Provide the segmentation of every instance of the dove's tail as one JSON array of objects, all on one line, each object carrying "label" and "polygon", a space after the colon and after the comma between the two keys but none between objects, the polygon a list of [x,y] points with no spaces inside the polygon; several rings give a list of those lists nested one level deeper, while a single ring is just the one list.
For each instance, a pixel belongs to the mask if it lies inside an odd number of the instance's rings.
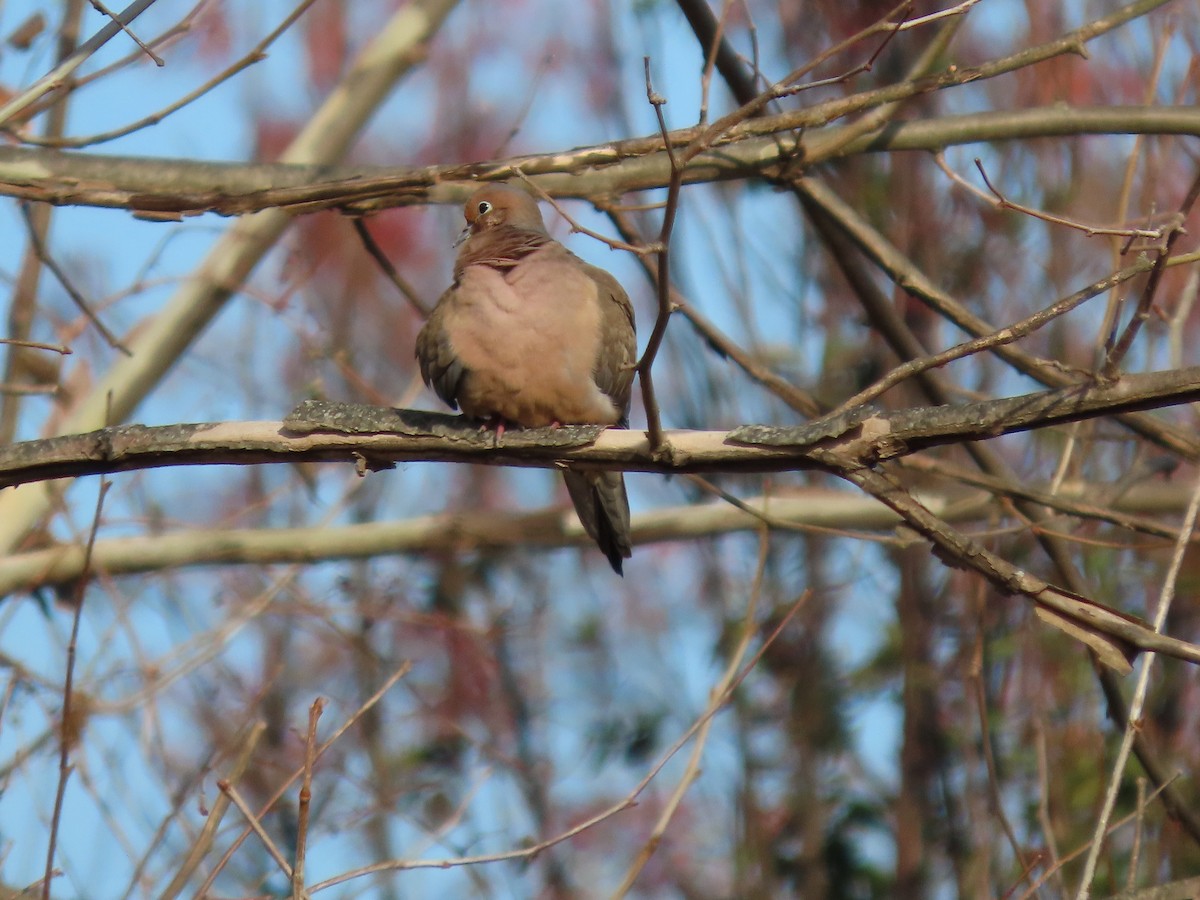
[{"label": "dove's tail", "polygon": [[630,512],[623,475],[619,472],[605,472],[566,470],[563,475],[569,493],[584,529],[605,554],[615,572],[622,575],[623,559],[631,557]]}]

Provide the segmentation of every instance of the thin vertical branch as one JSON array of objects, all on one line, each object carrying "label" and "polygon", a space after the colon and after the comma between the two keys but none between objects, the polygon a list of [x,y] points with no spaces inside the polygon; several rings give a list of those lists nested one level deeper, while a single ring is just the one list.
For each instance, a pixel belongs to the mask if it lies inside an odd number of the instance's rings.
[{"label": "thin vertical branch", "polygon": [[[373,695],[363,702],[331,736],[318,747],[313,760],[314,764],[356,723],[381,700],[392,687],[412,669],[412,663],[405,660],[376,691]],[[218,876],[251,832],[252,827],[248,827],[234,840],[196,893],[196,897],[205,897]],[[303,773],[303,767],[291,774],[276,790],[260,808],[259,816],[265,815]],[[285,860],[285,865],[290,876],[290,869]]]},{"label": "thin vertical branch", "polygon": [[[1047,870],[1033,885],[1020,895],[1019,900],[1029,900],[1037,894],[1039,889],[1053,876],[1059,873],[1062,866],[1077,859],[1093,843],[1089,841],[1059,859],[1053,868]],[[1106,836],[1114,833],[1125,825],[1136,821],[1140,813],[1135,810],[1112,824],[1106,831]],[[1161,797],[1163,787],[1159,787],[1147,799],[1147,803]],[[1167,783],[1172,785],[1174,777]]]},{"label": "thin vertical branch", "polygon": [[1042,832],[1048,858],[1047,874],[1052,873],[1059,896],[1066,897],[1067,891],[1061,870],[1061,858],[1053,825],[1050,808],[1051,779],[1046,742],[1045,724],[1040,718],[1034,721],[1034,737],[1039,789],[1037,816]]},{"label": "thin vertical branch", "polygon": [[89,580],[92,554],[100,522],[104,500],[112,482],[101,480],[94,515],[86,547],[82,574],[77,584],[74,599],[74,614],[67,652],[60,731],[59,776],[50,828],[45,869],[42,885],[42,899],[46,900],[50,898],[57,839],[67,782],[73,768],[70,763],[70,754],[73,744],[80,739],[83,725],[74,718],[78,713],[74,708],[74,674],[79,630],[86,586]]},{"label": "thin vertical branch", "polygon": [[[716,27],[700,41],[708,44],[701,82],[701,99],[697,124],[704,125],[708,120],[708,113],[711,83],[718,54],[722,52],[732,52],[730,45],[722,39],[725,26],[733,0],[723,0],[720,17],[716,22]],[[698,35],[702,24],[713,19],[706,0],[689,0],[679,4],[681,9]]]},{"label": "thin vertical branch", "polygon": [[980,739],[986,769],[989,792],[993,814],[999,822],[1024,876],[1030,877],[1032,860],[1026,859],[1011,823],[1004,809],[1000,783],[1000,777],[995,760],[991,731],[988,714],[988,700],[983,670],[984,644],[982,601],[977,595],[977,626],[970,670],[970,680],[974,682],[974,698],[979,721]]},{"label": "thin vertical branch", "polygon": [[298,803],[298,816],[295,857],[292,873],[292,888],[293,900],[302,900],[307,895],[304,886],[305,860],[309,825],[313,771],[316,755],[316,738],[317,726],[326,701],[319,697],[310,706],[308,728],[306,738],[304,768]]},{"label": "thin vertical branch", "polygon": [[[1127,220],[1138,160],[1145,141],[1145,135],[1134,135],[1132,144],[1125,166],[1112,220],[1117,223],[1123,223]],[[1157,45],[1152,69],[1143,93],[1142,101],[1144,105],[1151,105],[1154,101],[1167,51],[1175,30],[1169,20]],[[1108,303],[1096,339],[1096,358],[1100,358],[1104,350],[1109,348],[1106,342],[1114,333],[1122,299],[1115,286],[1109,292]],[[1110,239],[1110,256],[1113,270],[1118,267],[1128,241],[1114,234]]]},{"label": "thin vertical branch", "polygon": [[[1155,652],[1146,652],[1143,656],[1134,692],[1130,704],[1124,732],[1100,814],[1097,820],[1079,888],[1075,900],[1088,900],[1107,828],[1114,808],[1128,758],[1141,725],[1142,712],[1148,691],[1150,671],[1156,658]],[[1163,583],[1153,619],[1154,631],[1161,633],[1175,595],[1176,582],[1200,512],[1200,478],[1197,478],[1190,502],[1179,531],[1168,570]]]},{"label": "thin vertical branch", "polygon": [[1185,232],[1184,223],[1192,208],[1200,197],[1200,172],[1198,172],[1173,221],[1165,227],[1166,235],[1142,292],[1138,305],[1130,321],[1110,352],[1101,371],[1102,378],[1111,380],[1118,377],[1121,362],[1130,349],[1142,326],[1149,317],[1151,308],[1174,244]]},{"label": "thin vertical branch", "polygon": [[1126,891],[1133,891],[1136,884],[1144,835],[1146,800],[1148,780],[1144,775],[1137,778],[1136,786],[1137,790],[1135,827],[1126,880]]},{"label": "thin vertical branch", "polygon": [[[23,254],[20,268],[11,298],[7,319],[8,335],[14,342],[27,340],[32,333],[43,266],[41,257],[28,245]],[[72,0],[66,5],[57,38],[56,60],[60,62],[69,57],[77,47],[83,10],[83,0]],[[0,407],[0,445],[10,443],[13,439],[21,409],[21,399],[17,396],[5,397]],[[51,138],[61,137],[65,129],[68,102],[71,92],[67,89],[50,109],[44,121],[44,136]],[[13,347],[7,351],[4,372],[0,382],[15,384],[19,373],[24,372],[37,365],[28,354]],[[35,204],[30,215],[32,233],[44,244],[49,234],[52,207],[48,204]],[[32,380],[47,381],[50,374]],[[56,370],[51,366],[48,372],[52,373]]]},{"label": "thin vertical branch", "polygon": [[[678,312],[689,321],[701,338],[718,356],[731,360],[752,380],[762,385],[787,405],[804,416],[815,417],[822,409],[812,395],[776,373],[724,333],[677,291],[672,289],[670,293],[672,312]],[[642,246],[643,242],[626,213],[620,209],[611,208],[606,211],[625,242],[633,246]],[[651,284],[658,290],[658,271],[646,258],[644,254],[635,255]]]},{"label": "thin vertical branch", "polygon": [[677,213],[683,173],[669,138],[669,132],[662,109],[667,100],[654,91],[651,80],[649,57],[644,57],[646,94],[648,101],[654,108],[670,164],[671,174],[659,237],[657,280],[658,311],[656,320],[645,350],[636,367],[642,392],[648,428],[648,439],[652,448],[660,448],[663,439],[660,413],[652,381],[651,370],[663,339],[672,310],[670,294],[670,241]]},{"label": "thin vertical branch", "polygon": [[[214,802],[199,836],[193,843],[187,855],[169,884],[159,896],[159,900],[174,900],[210,849],[218,829],[231,802],[228,794],[222,793]],[[236,760],[224,780],[228,783],[236,785],[247,769],[259,742],[267,727],[264,721],[256,720],[247,731]]]}]

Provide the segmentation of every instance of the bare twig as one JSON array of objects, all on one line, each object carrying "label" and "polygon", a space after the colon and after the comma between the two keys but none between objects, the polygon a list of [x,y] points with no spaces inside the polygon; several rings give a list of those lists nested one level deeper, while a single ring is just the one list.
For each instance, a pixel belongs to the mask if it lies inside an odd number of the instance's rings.
[{"label": "bare twig", "polygon": [[1052,789],[1052,781],[1046,745],[1045,724],[1039,719],[1034,722],[1034,739],[1037,762],[1039,793],[1037,814],[1049,860],[1048,871],[1052,872],[1060,896],[1066,896],[1066,889],[1061,870],[1061,861],[1050,808],[1050,796]]},{"label": "bare twig", "polygon": [[1191,314],[1200,296],[1200,270],[1194,268],[1189,271],[1186,281],[1180,292],[1168,325],[1168,364],[1177,368],[1185,365],[1184,357],[1185,335],[1188,323],[1191,319]]},{"label": "bare twig", "polygon": [[1043,487],[1028,484],[1018,479],[994,476],[957,466],[945,460],[932,460],[919,457],[902,460],[902,465],[915,471],[939,475],[969,486],[981,488],[998,496],[1028,501],[1051,510],[1080,518],[1109,523],[1123,529],[1170,540],[1177,539],[1178,529],[1155,517],[1132,515],[1117,508],[1126,497],[1125,491],[1131,486],[1122,484],[1098,486],[1092,485],[1081,489],[1078,480],[1070,491],[1064,490],[1064,485],[1051,483]]},{"label": "bare twig", "polygon": [[1140,259],[1132,265],[1084,288],[1048,307],[1017,322],[988,334],[959,344],[944,351],[909,361],[898,366],[869,387],[845,401],[827,415],[833,417],[855,407],[869,402],[909,378],[973,354],[1008,344],[1027,336],[1056,318],[1074,309],[1088,300],[1149,270],[1152,263]]},{"label": "bare twig", "polygon": [[[7,316],[8,336],[15,341],[28,340],[32,334],[38,305],[37,301],[43,268],[42,260],[30,245],[25,247],[10,302]],[[71,0],[65,7],[57,34],[56,63],[60,63],[71,55],[77,47],[84,8],[82,0]],[[8,382],[51,381],[51,377],[40,377],[32,373],[29,358],[21,352],[8,352],[1,381]],[[44,120],[44,134],[49,137],[61,136],[66,126],[68,106],[71,90],[67,88],[59,96],[50,98],[52,102],[49,113]],[[8,395],[0,406],[0,444],[11,442],[16,432],[22,405],[10,391],[4,391]],[[29,214],[32,227],[44,245],[49,233],[53,207],[39,203]]]},{"label": "bare twig", "polygon": [[[213,5],[216,0],[196,0],[193,6],[184,15],[153,38],[144,42],[152,49],[159,49],[167,46],[189,32],[198,16],[209,6]],[[77,89],[102,80],[115,72],[143,59],[145,55],[140,47],[105,66],[96,69],[73,79],[73,87]],[[39,112],[48,101],[43,100],[31,108]],[[25,141],[26,136],[22,136],[23,142],[37,143],[40,138],[35,138],[31,141]]]},{"label": "bare twig", "polygon": [[[313,759],[313,765],[352,727],[370,710],[374,707],[393,686],[411,670],[412,664],[406,661],[356,710],[347,719],[317,750]],[[198,890],[196,896],[201,897],[206,896],[216,878],[252,831],[248,828],[234,840]],[[265,815],[286,792],[296,780],[303,777],[304,771],[303,766],[293,772],[276,790],[261,807],[258,816]],[[290,866],[284,861],[282,862],[290,878]],[[319,885],[307,890],[310,894],[319,889]],[[249,816],[248,821],[255,822],[255,817]]]},{"label": "bare twig", "polygon": [[1179,774],[1178,770],[1172,770],[1155,752],[1148,737],[1138,725],[1137,721],[1131,719],[1121,683],[1112,671],[1095,666],[1097,677],[1103,692],[1109,715],[1120,728],[1127,728],[1132,721],[1134,738],[1133,750],[1142,766],[1156,787],[1152,798],[1160,797],[1165,810],[1194,843],[1200,844],[1200,812],[1196,808],[1193,797],[1184,795],[1174,783]]},{"label": "bare twig", "polygon": [[[589,228],[578,222],[559,202],[525,174],[522,170],[518,169],[516,174],[529,190],[548,203],[568,222],[573,233],[582,233],[603,243],[614,249],[624,250],[641,257],[661,252],[659,245],[616,240],[602,233]],[[656,204],[661,207],[666,204]]]},{"label": "bare twig", "polygon": [[[981,159],[977,157],[974,162],[986,186],[993,196],[992,206],[999,210],[1012,210],[1052,224],[1060,225],[1081,231],[1088,236],[1104,235],[1142,238],[1155,241],[1160,241],[1169,225],[1154,229],[1131,228],[1089,225],[1069,218],[1054,215],[1010,200],[996,187],[988,176]],[[977,196],[982,196],[979,192],[975,192]]]},{"label": "bare twig", "polygon": [[127,24],[110,11],[101,0],[88,0],[96,10],[109,18],[120,27],[120,28],[158,67],[163,67],[166,63],[158,56],[129,28]]},{"label": "bare twig", "polygon": [[107,343],[128,357],[132,355],[129,349],[117,339],[115,335],[107,328],[92,309],[89,303],[75,287],[62,269],[48,252],[36,226],[28,203],[21,203],[20,207],[27,226],[31,247],[47,269],[53,273],[58,281],[80,310],[94,325]]},{"label": "bare twig", "polygon": [[247,821],[254,834],[258,836],[264,847],[288,880],[293,879],[293,871],[291,866],[284,857],[281,851],[262,825],[259,819],[234,785],[225,779],[220,779],[216,782],[218,788],[242,814]]},{"label": "bare twig", "polygon": [[301,788],[299,793],[295,859],[292,874],[292,888],[293,900],[302,900],[307,894],[304,884],[305,863],[312,791],[313,768],[315,763],[317,742],[316,737],[318,723],[326,702],[319,696],[312,704],[309,711],[309,719],[305,745],[305,757]]},{"label": "bare twig", "polygon": [[[779,515],[779,507],[786,502],[782,498],[767,496],[749,502],[722,488],[703,476],[692,474],[687,476],[689,480],[703,491],[773,530],[851,538],[858,540],[884,544],[896,543],[897,539],[892,535],[885,536],[871,535],[863,532],[821,525],[810,522],[803,523],[791,521]],[[701,508],[693,505],[691,509],[695,510]]]},{"label": "bare twig", "polygon": [[[199,99],[236,75],[266,58],[266,50],[303,15],[316,0],[302,0],[285,19],[246,54],[213,77],[172,103],[153,113],[121,127],[85,136],[69,138],[25,139],[23,143],[59,148],[81,148],[113,140],[159,123],[174,113]],[[163,62],[138,40],[139,45],[161,66]],[[95,5],[99,0],[88,0]]]},{"label": "bare twig", "polygon": [[[855,73],[864,70],[896,33],[893,18],[905,18],[913,5],[913,0],[902,1],[872,25],[827,49],[752,98],[739,97],[740,107],[724,116],[692,138],[672,162],[673,174],[731,130],[747,120],[757,118],[770,103],[810,88],[843,81]],[[882,45],[871,55],[871,60],[848,73],[844,73],[817,83],[799,83],[801,79],[830,59],[868,38],[881,33],[886,35]]]},{"label": "bare twig", "polygon": [[[1150,671],[1157,655],[1150,652],[1145,654],[1131,700],[1122,741],[1116,757],[1102,807],[1099,814],[1076,896],[1077,900],[1086,900],[1090,896],[1092,883],[1107,829],[1123,779],[1125,766],[1133,746],[1136,732],[1140,730],[1140,721],[1149,686]],[[1176,583],[1190,539],[1200,513],[1200,479],[1197,479],[1189,506],[1180,527],[1179,534],[1170,563],[1162,585],[1152,624],[1155,632],[1161,633],[1175,595]]]},{"label": "bare twig", "polygon": [[656,319],[644,352],[636,367],[640,383],[647,422],[647,432],[651,449],[660,449],[663,439],[661,417],[651,375],[653,364],[663,340],[672,310],[670,295],[670,242],[678,207],[683,169],[675,151],[670,144],[669,133],[662,108],[667,101],[652,88],[649,57],[644,57],[644,63],[647,100],[654,109],[670,164],[671,174],[658,242],[657,287],[658,306]]},{"label": "bare twig", "polygon": [[86,548],[84,572],[77,585],[74,598],[74,613],[67,651],[60,730],[59,776],[50,828],[45,870],[42,886],[42,899],[50,899],[56,845],[67,781],[73,769],[70,763],[70,754],[75,742],[81,739],[83,724],[81,717],[86,715],[86,711],[75,711],[74,678],[77,643],[90,566],[91,553],[98,532],[105,497],[112,483],[102,480],[99,486],[95,510]]},{"label": "bare twig", "polygon": [[[1090,847],[1093,842],[1089,841],[1061,857],[1053,867],[1049,868],[1020,896],[1019,900],[1029,900],[1037,895],[1039,889],[1047,880],[1058,875],[1063,866],[1079,857]],[[1106,836],[1114,833],[1119,829],[1132,822],[1136,821],[1139,813],[1135,810],[1113,823],[1106,832]],[[1172,785],[1178,776],[1177,775],[1163,781],[1159,786],[1147,799],[1152,800],[1156,798]]]},{"label": "bare twig", "polygon": [[338,884],[379,872],[478,865],[503,861],[531,859],[548,849],[572,838],[611,818],[636,804],[638,798],[672,758],[727,704],[732,694],[757,664],[765,652],[808,599],[807,592],[797,600],[716,703],[712,703],[672,745],[666,750],[655,764],[624,798],[573,827],[551,838],[517,850],[457,858],[418,860],[405,859],[389,860],[358,869],[345,872],[312,886],[311,893],[315,893]]},{"label": "bare twig", "polygon": [[984,679],[983,667],[984,645],[982,592],[976,592],[976,602],[978,606],[977,625],[969,672],[979,724],[979,741],[982,747],[986,770],[989,796],[993,815],[1000,824],[1016,861],[1021,865],[1023,875],[1028,877],[1036,860],[1033,856],[1027,857],[1023,851],[1014,829],[1004,808],[999,775],[995,760],[988,708],[987,690]]},{"label": "bare twig", "polygon": [[[536,828],[536,836],[540,841],[551,835],[551,814],[547,786],[543,777],[544,767],[540,765],[534,747],[535,715],[518,678],[506,626],[501,620],[491,630],[493,651],[499,684],[508,708],[514,734],[516,761],[514,775]],[[548,848],[544,856],[546,894],[556,897],[570,897],[575,891],[566,864],[553,848]]]},{"label": "bare twig", "polygon": [[1121,362],[1131,347],[1145,321],[1149,318],[1152,305],[1173,247],[1184,232],[1183,224],[1200,195],[1200,173],[1198,171],[1172,223],[1166,227],[1166,235],[1142,292],[1137,308],[1122,334],[1110,351],[1101,372],[1101,377],[1110,381],[1118,377]]},{"label": "bare twig", "polygon": [[38,349],[58,353],[62,355],[71,355],[73,352],[70,348],[60,344],[54,344],[20,339],[6,338],[0,338],[0,344],[4,344],[31,349]]},{"label": "bare twig", "polygon": [[135,0],[120,15],[116,16],[90,39],[80,46],[78,50],[27,89],[0,107],[0,127],[6,126],[12,119],[48,93],[58,89],[67,82],[83,62],[119,33],[130,23],[153,4],[155,0]]},{"label": "bare twig", "polygon": [[[1145,143],[1142,135],[1135,135],[1125,165],[1120,189],[1115,205],[1115,221],[1127,221],[1138,161]],[[1143,92],[1143,103],[1148,106],[1154,104],[1168,48],[1175,31],[1173,23],[1168,19],[1164,26],[1162,34],[1156,45],[1154,61]],[[1114,288],[1110,293],[1104,316],[1097,332],[1096,355],[1098,361],[1111,346],[1111,336],[1114,332],[1123,301],[1122,295]],[[1110,256],[1114,270],[1125,251],[1127,242],[1114,235],[1110,242]]]},{"label": "bare twig", "polygon": [[[222,792],[214,802],[199,836],[193,842],[185,858],[171,881],[159,896],[159,900],[173,900],[183,888],[210,849],[219,827],[230,804],[229,794]],[[258,744],[267,727],[265,721],[257,720],[249,727],[240,743],[240,750],[224,781],[235,785],[241,778],[249,765]]]},{"label": "bare twig", "polygon": [[[701,98],[698,117],[698,123],[703,126],[708,120],[709,97],[713,73],[717,63],[717,56],[722,52],[731,53],[729,45],[723,38],[724,28],[734,0],[723,0],[720,15],[710,33],[701,38],[702,47],[705,51],[706,56],[701,78]],[[700,36],[695,17],[699,16],[706,20],[714,19],[706,0],[685,0],[678,4],[691,23],[694,31]]]},{"label": "bare twig", "polygon": [[396,269],[369,231],[363,218],[355,216],[351,220],[354,228],[365,248],[393,284],[422,318],[429,317],[431,309],[419,295],[415,289]]},{"label": "bare twig", "polygon": [[524,98],[512,119],[512,123],[504,137],[487,157],[494,158],[504,153],[519,133],[530,113],[546,75],[557,62],[552,54],[545,54],[539,61],[536,71],[528,79]]},{"label": "bare twig", "polygon": [[[806,154],[815,159],[830,158],[837,155],[842,149],[866,134],[876,133],[892,120],[904,104],[904,100],[880,105],[864,114],[860,119],[824,138],[818,137],[810,141],[806,147]],[[962,10],[953,13],[954,17],[943,26],[905,73],[905,81],[912,82],[928,75],[942,59],[964,19]],[[887,35],[874,55],[863,68],[869,68],[898,30]],[[908,20],[902,24],[910,24],[916,20]]]},{"label": "bare twig", "polygon": [[1148,780],[1145,776],[1139,776],[1136,781],[1136,804],[1135,808],[1138,814],[1135,824],[1133,839],[1133,844],[1131,848],[1126,881],[1126,891],[1132,891],[1136,884],[1141,856],[1145,822],[1144,817],[1147,806],[1146,799]]},{"label": "bare twig", "polygon": [[907,31],[945,18],[962,16],[981,0],[963,0],[959,4],[924,16],[915,17],[902,22],[895,26],[895,31]]},{"label": "bare twig", "polygon": [[[688,320],[704,340],[716,353],[733,361],[749,378],[765,387],[790,407],[803,415],[811,417],[820,413],[820,406],[811,395],[772,371],[734,341],[676,291],[671,289],[671,306]],[[619,209],[610,209],[608,214],[626,241],[636,245],[640,239],[625,212],[631,208],[624,206]],[[657,290],[658,271],[642,256],[638,256],[639,261],[645,273]]]}]

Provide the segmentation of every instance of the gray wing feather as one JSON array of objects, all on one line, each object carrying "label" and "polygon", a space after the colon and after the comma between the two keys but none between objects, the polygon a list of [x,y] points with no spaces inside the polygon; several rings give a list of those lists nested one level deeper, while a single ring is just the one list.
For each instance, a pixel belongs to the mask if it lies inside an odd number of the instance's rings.
[{"label": "gray wing feather", "polygon": [[463,380],[469,371],[454,352],[443,326],[444,312],[447,296],[456,288],[452,287],[441,298],[417,337],[415,353],[424,383],[432,388],[441,400],[454,409],[458,409],[458,398]]}]

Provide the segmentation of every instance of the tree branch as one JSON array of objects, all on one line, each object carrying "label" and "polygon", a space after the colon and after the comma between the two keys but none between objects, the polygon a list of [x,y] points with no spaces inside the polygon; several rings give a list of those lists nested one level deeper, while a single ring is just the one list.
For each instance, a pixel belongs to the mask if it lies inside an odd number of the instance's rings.
[{"label": "tree branch", "polygon": [[[481,180],[505,180],[523,174],[555,197],[585,197],[667,187],[671,168],[661,137],[650,136],[556,152],[467,165],[408,167],[291,165],[283,163],[222,163],[175,159],[128,157],[10,147],[0,148],[0,195],[51,203],[126,209],[146,218],[174,219],[207,212],[238,216],[276,207],[305,213],[338,206],[364,212],[395,206],[462,202]],[[818,146],[815,136],[797,137],[796,129],[813,126],[807,109],[745,122],[687,163],[682,180],[688,184],[770,175],[800,159],[809,166],[831,159],[866,153],[920,150],[934,152],[956,145],[1037,138],[1114,134],[1162,134],[1200,136],[1200,110],[1195,107],[1099,107],[1083,109],[1055,106],[891,123],[847,142],[842,139],[852,125],[822,129]],[[700,132],[695,126],[670,132],[672,146],[684,146]]]},{"label": "tree branch", "polygon": [[[404,554],[438,555],[468,549],[474,551],[521,548],[538,550],[591,545],[591,540],[566,505],[526,511],[459,510],[399,520],[284,528],[211,528],[98,540],[93,551],[93,569],[110,577],[198,566],[300,564]],[[863,533],[892,530],[904,520],[871,495],[828,488],[785,488],[771,495],[697,505],[692,503],[634,514],[630,533],[636,546],[761,529],[764,524],[777,531]],[[1168,517],[1182,512],[1187,500],[1173,484],[1164,481],[1141,483],[1100,506],[1095,499],[1113,486],[1081,481],[1062,484],[1053,495],[1047,487],[1013,483],[969,473],[957,473],[983,485],[987,490],[918,491],[914,497],[945,523],[992,521],[1005,510],[994,502],[996,497],[1020,497],[1080,519],[1097,521],[1168,541],[1178,530],[1169,526]],[[47,586],[62,587],[82,575],[83,546],[63,543],[0,558],[0,596]],[[904,542],[911,539],[882,537],[878,540]]]},{"label": "tree branch", "polygon": [[1086,419],[1191,402],[1200,399],[1200,366],[1125,377],[1113,384],[1086,383],[1052,391],[981,402],[883,412],[865,407],[842,417],[794,427],[750,425],[727,432],[674,431],[666,433],[665,454],[653,451],[644,433],[591,426],[507,430],[501,440],[461,416],[306,400],[283,422],[233,422],[155,426],[127,425],[0,447],[0,487],[69,477],[179,465],[284,463],[330,461],[354,462],[361,471],[389,468],[399,461],[445,461],[553,468],[569,463],[589,468],[649,472],[759,472],[814,469],[839,473],[849,467],[873,465],[930,447],[978,440]]},{"label": "tree branch", "polygon": [[653,448],[644,433],[595,426],[510,430],[501,440],[461,417],[306,400],[285,422],[222,423],[152,427],[131,425],[0,448],[0,486],[71,476],[175,465],[352,460],[361,472],[391,467],[398,460],[433,460],[548,467],[566,464],[644,472],[750,472],[821,469],[855,484],[891,508],[938,549],[947,563],[972,568],[1004,592],[1021,594],[1036,602],[1040,618],[1088,645],[1108,665],[1124,672],[1138,650],[1152,650],[1200,663],[1200,648],[1155,633],[1137,620],[1024,572],[953,529],[878,468],[879,462],[932,446],[974,440],[1128,410],[1170,405],[1200,399],[1200,368],[1128,376],[1112,384],[1087,384],[1015,398],[881,413],[867,408],[795,429],[748,425],[731,432],[670,432],[661,446]]}]

